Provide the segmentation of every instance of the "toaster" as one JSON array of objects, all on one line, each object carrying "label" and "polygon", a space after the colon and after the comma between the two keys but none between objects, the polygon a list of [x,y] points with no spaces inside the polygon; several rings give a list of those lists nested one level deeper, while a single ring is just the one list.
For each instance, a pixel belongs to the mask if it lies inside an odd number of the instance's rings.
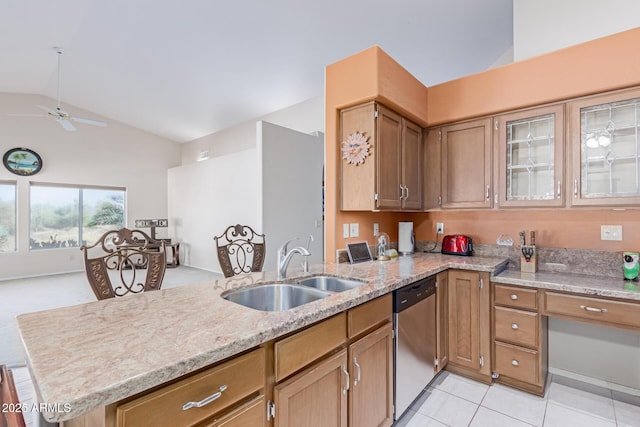
[{"label": "toaster", "polygon": [[441,249],[442,254],[446,254],[467,256],[471,256],[473,253],[473,245],[471,237],[463,235],[446,235],[443,239]]}]

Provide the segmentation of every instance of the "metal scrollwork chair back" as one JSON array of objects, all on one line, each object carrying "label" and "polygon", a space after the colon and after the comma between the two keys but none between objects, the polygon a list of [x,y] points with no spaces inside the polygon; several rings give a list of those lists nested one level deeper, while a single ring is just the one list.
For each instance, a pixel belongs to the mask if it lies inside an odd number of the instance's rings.
[{"label": "metal scrollwork chair back", "polygon": [[160,289],[166,269],[166,262],[165,245],[163,241],[153,239],[141,230],[123,228],[104,233],[96,243],[90,246],[83,246],[79,249],[83,251],[85,269],[89,283],[94,293],[99,300]]},{"label": "metal scrollwork chair back", "polygon": [[218,260],[225,277],[231,277],[238,274],[261,271],[264,263],[265,249],[265,235],[256,233],[250,226],[238,224],[227,228],[220,236],[213,236],[216,244]]}]

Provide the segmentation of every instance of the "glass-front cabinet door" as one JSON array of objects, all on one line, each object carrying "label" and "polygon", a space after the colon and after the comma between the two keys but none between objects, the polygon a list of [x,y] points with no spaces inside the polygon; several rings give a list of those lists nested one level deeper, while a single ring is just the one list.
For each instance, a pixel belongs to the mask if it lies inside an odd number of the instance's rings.
[{"label": "glass-front cabinet door", "polygon": [[564,198],[562,189],[563,173],[564,105],[558,104],[535,109],[515,112],[494,117],[494,131],[497,136],[499,149],[498,160],[499,187],[496,195],[498,207],[523,207],[562,206]]},{"label": "glass-front cabinet door", "polygon": [[640,89],[631,90],[578,100],[570,104],[572,161],[573,168],[572,179],[572,205],[621,205],[636,204],[640,202]]}]

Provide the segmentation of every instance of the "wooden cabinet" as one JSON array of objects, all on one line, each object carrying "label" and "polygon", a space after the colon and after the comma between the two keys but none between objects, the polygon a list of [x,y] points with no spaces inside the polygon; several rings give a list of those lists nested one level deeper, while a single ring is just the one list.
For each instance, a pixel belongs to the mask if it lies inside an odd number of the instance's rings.
[{"label": "wooden cabinet", "polygon": [[393,422],[393,332],[391,322],[386,325],[367,335],[349,346],[349,371],[351,378],[351,387],[349,393],[349,427],[391,426]]},{"label": "wooden cabinet", "polygon": [[640,88],[632,89],[579,99],[568,104],[570,116],[570,137],[572,173],[570,185],[572,191],[571,204],[580,206],[589,205],[637,205],[640,201],[640,151],[638,147],[638,139],[640,131],[640,119],[638,113],[640,109]]},{"label": "wooden cabinet", "polygon": [[491,180],[492,163],[491,118],[483,119],[449,125],[441,127],[442,208],[491,208],[493,204]]},{"label": "wooden cabinet", "polygon": [[185,426],[195,425],[231,408],[248,397],[264,388],[265,380],[265,348],[259,348],[253,351],[191,376],[125,403],[118,405],[116,411],[118,427],[150,425],[159,427],[180,425]]},{"label": "wooden cabinet", "polygon": [[449,320],[448,283],[448,274],[446,271],[438,274],[436,278],[436,364],[435,368],[437,373],[446,367],[449,359],[449,330],[448,326]]},{"label": "wooden cabinet", "polygon": [[492,287],[493,327],[493,371],[496,381],[540,395],[544,395],[544,390],[547,374],[547,319],[540,314],[537,290],[515,286],[510,286],[493,283]]},{"label": "wooden cabinet", "polygon": [[349,387],[349,374],[347,370],[347,350],[346,349],[314,365],[310,368],[277,386],[274,389],[274,399],[276,411],[274,421],[274,427],[323,426],[331,427],[340,426],[347,426],[347,395]]},{"label": "wooden cabinet", "polygon": [[356,165],[348,163],[343,157],[344,150],[341,154],[341,210],[419,210],[422,206],[422,177],[421,173],[422,151],[422,129],[407,119],[380,104],[372,102],[340,111],[340,127],[341,149],[349,149],[344,144],[351,136],[359,133],[365,137],[371,146],[361,164]]},{"label": "wooden cabinet", "polygon": [[442,132],[441,128],[432,128],[424,131],[423,156],[423,210],[428,211],[440,209],[442,201],[441,179],[442,179],[442,162],[441,138]]},{"label": "wooden cabinet", "polygon": [[494,118],[494,139],[498,148],[498,159],[497,204],[501,207],[528,207],[563,206],[564,124],[564,104],[558,104],[534,109],[503,114]]},{"label": "wooden cabinet", "polygon": [[449,330],[449,359],[447,369],[487,383],[491,383],[490,338],[490,304],[489,273],[460,270],[449,270],[447,286],[448,290]]},{"label": "wooden cabinet", "polygon": [[261,395],[243,405],[239,406],[229,413],[217,419],[211,421],[204,424],[203,427],[259,427],[265,425],[265,398]]},{"label": "wooden cabinet", "polygon": [[274,388],[275,417],[274,426],[346,426],[348,421],[350,426],[391,426],[393,422],[393,350],[392,315],[392,294],[388,294],[349,310],[276,342],[274,346],[275,378],[277,383]]}]

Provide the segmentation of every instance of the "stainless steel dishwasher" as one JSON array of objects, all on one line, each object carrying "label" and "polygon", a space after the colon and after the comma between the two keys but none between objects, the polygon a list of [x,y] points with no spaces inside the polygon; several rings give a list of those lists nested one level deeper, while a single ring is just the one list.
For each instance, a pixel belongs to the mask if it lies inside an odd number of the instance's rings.
[{"label": "stainless steel dishwasher", "polygon": [[433,379],[435,375],[436,327],[436,276],[432,276],[413,283],[394,291],[394,313],[395,347],[394,357],[395,373],[394,389],[395,401],[395,419],[398,420],[412,403]]}]

